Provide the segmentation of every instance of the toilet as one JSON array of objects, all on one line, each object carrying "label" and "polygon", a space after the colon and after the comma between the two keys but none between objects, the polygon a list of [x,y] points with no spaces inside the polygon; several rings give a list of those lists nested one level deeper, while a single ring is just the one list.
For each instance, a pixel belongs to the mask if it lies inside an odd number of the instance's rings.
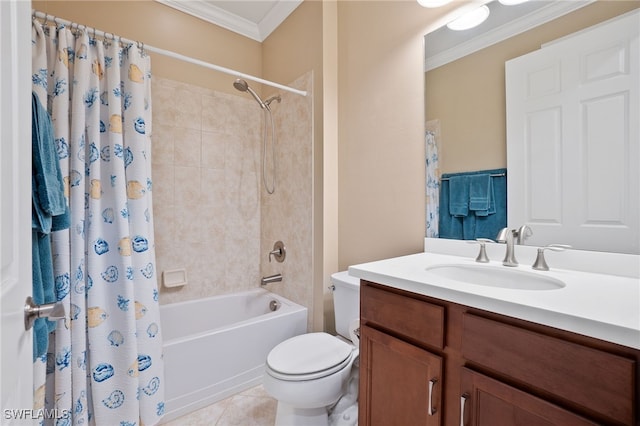
[{"label": "toilet", "polygon": [[359,322],[359,279],[349,276],[347,271],[335,273],[331,277],[334,301],[335,321],[337,336],[322,332],[309,333],[296,336],[284,341],[271,350],[267,357],[263,381],[265,391],[278,401],[275,426],[344,426],[357,425],[358,370],[359,344],[358,334]]}]

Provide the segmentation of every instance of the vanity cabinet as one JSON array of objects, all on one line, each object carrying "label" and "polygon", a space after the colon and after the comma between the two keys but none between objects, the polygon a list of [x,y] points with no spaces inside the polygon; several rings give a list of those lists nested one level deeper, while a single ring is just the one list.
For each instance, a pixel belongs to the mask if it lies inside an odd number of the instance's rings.
[{"label": "vanity cabinet", "polygon": [[362,280],[361,285],[361,335],[359,425],[458,425],[477,426],[524,425],[639,425],[640,373],[637,366],[640,361],[640,351],[627,347],[557,329]]},{"label": "vanity cabinet", "polygon": [[[441,404],[436,395],[442,381],[442,357],[369,327],[361,325],[361,351],[360,356],[361,378],[364,382],[365,393],[360,395],[360,400],[365,404],[360,406],[359,424],[384,425],[416,425],[435,426],[441,424],[441,412],[436,408]],[[366,369],[361,368],[366,364]]]},{"label": "vanity cabinet", "polygon": [[460,413],[464,420],[459,424],[485,426],[506,426],[515,425],[538,426],[555,425],[594,426],[600,423],[591,421],[523,391],[487,376],[463,367],[461,378]]}]

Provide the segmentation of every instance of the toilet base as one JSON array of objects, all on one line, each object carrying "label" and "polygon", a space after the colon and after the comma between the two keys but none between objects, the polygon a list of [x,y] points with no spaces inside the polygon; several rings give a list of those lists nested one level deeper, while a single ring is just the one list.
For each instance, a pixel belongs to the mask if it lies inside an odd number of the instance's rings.
[{"label": "toilet base", "polygon": [[298,426],[302,425],[307,426],[329,426],[327,407],[311,408],[296,408],[290,405],[278,401],[275,426]]}]

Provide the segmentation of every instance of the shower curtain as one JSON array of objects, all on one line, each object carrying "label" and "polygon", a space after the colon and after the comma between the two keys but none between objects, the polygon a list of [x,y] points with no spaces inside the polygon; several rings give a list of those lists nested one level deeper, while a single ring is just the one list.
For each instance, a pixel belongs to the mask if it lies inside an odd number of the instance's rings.
[{"label": "shower curtain", "polygon": [[[55,333],[51,334],[46,363],[46,387],[36,385],[35,398],[60,418],[50,424],[149,425],[158,423],[164,412],[163,369],[152,215],[150,62],[148,57],[135,45],[122,46],[114,40],[98,41],[85,31],[57,26],[45,27],[34,19],[32,32],[33,90],[52,116],[55,141],[71,216],[70,229],[52,233],[52,245],[56,298],[65,305],[66,319],[57,322]],[[44,358],[35,362],[34,371],[42,370]]]},{"label": "shower curtain", "polygon": [[440,183],[438,149],[435,133],[427,129],[425,137],[426,167],[426,237],[438,238],[439,234],[439,201]]}]

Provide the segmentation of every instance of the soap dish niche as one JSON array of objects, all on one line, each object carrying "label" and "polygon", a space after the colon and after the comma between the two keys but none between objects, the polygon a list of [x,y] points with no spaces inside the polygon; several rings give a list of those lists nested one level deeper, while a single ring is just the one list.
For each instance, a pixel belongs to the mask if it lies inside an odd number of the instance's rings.
[{"label": "soap dish niche", "polygon": [[185,269],[176,269],[172,270],[167,270],[163,271],[162,276],[162,280],[164,287],[171,288],[185,286],[187,283],[187,274]]}]

